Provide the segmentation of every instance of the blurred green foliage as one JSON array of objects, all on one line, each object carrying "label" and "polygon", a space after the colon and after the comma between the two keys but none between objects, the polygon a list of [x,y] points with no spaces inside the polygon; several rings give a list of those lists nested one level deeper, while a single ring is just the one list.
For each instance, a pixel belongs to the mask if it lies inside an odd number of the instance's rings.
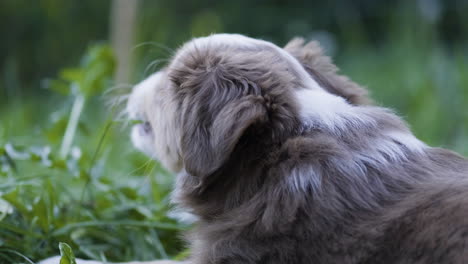
[{"label": "blurred green foliage", "polygon": [[[43,103],[33,101],[22,105],[19,116],[12,110],[1,117],[4,122],[0,134],[0,263],[16,263],[28,257],[37,260],[56,254],[58,242],[66,242],[73,246],[81,257],[106,260],[156,259],[176,256],[182,247],[176,233],[185,227],[168,216],[170,184],[173,178],[154,162],[134,151],[119,123],[114,120],[114,112],[108,113],[98,97],[102,89],[109,86],[108,82],[113,73],[114,57],[109,47],[104,45],[91,46],[85,55],[80,67],[62,70],[59,74],[60,79],[48,81],[53,91],[58,90],[65,100],[57,109],[45,107],[44,112],[36,108]],[[69,134],[71,144],[63,156],[61,141],[65,141]],[[30,115],[36,118],[25,123],[21,123],[20,115]],[[80,98],[86,101],[75,116],[76,103]],[[15,134],[23,131],[21,138]]]},{"label": "blurred green foliage", "polygon": [[[102,92],[107,87],[121,87],[109,82],[116,63],[110,48],[103,44],[109,41],[110,0],[2,0],[0,4],[0,161],[0,263],[21,263],[58,254],[58,241],[69,243],[79,257],[114,260],[148,259],[174,257],[182,248],[177,232],[187,227],[168,216],[172,177],[157,164],[132,149],[126,130],[115,118],[115,112],[105,107]],[[141,0],[135,31],[135,45],[131,52],[135,58],[132,73],[132,81],[137,82],[162,66],[178,46],[192,37],[217,32],[235,32],[272,41],[282,46],[295,35],[319,40],[345,74],[367,87],[378,103],[393,108],[407,120],[417,136],[431,145],[448,147],[468,155],[468,0],[407,0],[387,1],[363,0],[357,1],[339,0],[323,1],[249,0],[227,1],[201,0]]]}]

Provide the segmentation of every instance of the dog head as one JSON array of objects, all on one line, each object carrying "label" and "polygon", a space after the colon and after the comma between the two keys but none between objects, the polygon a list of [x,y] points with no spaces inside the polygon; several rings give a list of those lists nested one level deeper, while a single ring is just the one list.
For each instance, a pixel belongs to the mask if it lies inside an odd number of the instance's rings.
[{"label": "dog head", "polygon": [[[218,34],[192,40],[181,47],[168,65],[136,86],[132,92],[127,108],[131,119],[137,119],[143,121],[132,128],[132,139],[135,146],[159,161],[167,168],[175,172],[183,170],[200,179],[204,179],[224,166],[234,154],[245,148],[260,155],[262,147],[280,143],[293,133],[298,133],[304,124],[303,111],[316,111],[316,117],[326,123],[332,122],[335,109],[340,109],[349,104],[360,104],[368,102],[365,91],[344,77],[337,75],[335,66],[324,56],[316,43],[304,45],[303,41],[297,39],[292,41],[283,49],[269,42],[250,38],[240,35]],[[325,111],[318,109],[323,106]]]}]

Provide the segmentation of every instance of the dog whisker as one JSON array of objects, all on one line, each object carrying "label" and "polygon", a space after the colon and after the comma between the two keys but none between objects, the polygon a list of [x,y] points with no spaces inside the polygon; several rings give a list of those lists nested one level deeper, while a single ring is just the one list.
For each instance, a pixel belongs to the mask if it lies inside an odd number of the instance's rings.
[{"label": "dog whisker", "polygon": [[144,75],[147,75],[149,71],[154,72],[157,67],[163,63],[164,63],[169,61],[169,59],[157,59],[148,64],[144,71]]},{"label": "dog whisker", "polygon": [[134,50],[135,50],[142,47],[147,46],[155,47],[160,49],[166,52],[168,54],[166,55],[172,56],[175,52],[176,51],[172,49],[165,45],[160,43],[154,42],[148,41],[150,42],[143,42],[136,45],[131,49]]}]

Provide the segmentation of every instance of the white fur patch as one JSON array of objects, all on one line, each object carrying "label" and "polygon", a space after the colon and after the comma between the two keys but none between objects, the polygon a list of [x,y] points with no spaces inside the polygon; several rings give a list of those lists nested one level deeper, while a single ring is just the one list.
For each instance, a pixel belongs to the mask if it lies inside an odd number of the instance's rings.
[{"label": "white fur patch", "polygon": [[151,99],[152,89],[153,91],[160,80],[162,75],[161,71],[156,73],[151,75],[136,85],[132,90],[127,106],[126,110],[130,119],[136,120],[147,121],[148,119],[144,111],[145,103],[152,103],[148,101]]},{"label": "white fur patch", "polygon": [[341,97],[329,93],[323,90],[300,89],[296,93],[296,97],[300,107],[300,116],[305,125],[309,127],[317,127],[324,128],[332,132],[337,132],[345,130],[347,126],[351,124],[357,126],[364,123],[368,124],[376,122],[365,115],[359,113],[359,108],[353,106],[349,104]]},{"label": "white fur patch", "polygon": [[[364,107],[350,105],[342,98],[321,90],[315,90],[301,89],[296,92],[296,97],[300,107],[300,116],[305,125],[309,127],[314,127],[323,128],[335,133],[346,133],[347,127],[350,126],[358,127],[361,125],[372,126],[376,126],[376,121],[367,114]],[[376,142],[375,146],[383,151],[387,149],[389,153],[394,152],[397,156],[402,150],[400,146],[401,144],[411,151],[422,152],[426,145],[409,132],[392,130],[387,132]],[[378,107],[371,111],[378,111]]]},{"label": "white fur patch", "polygon": [[361,160],[371,164],[377,167],[391,163],[407,160],[409,153],[423,154],[426,145],[415,137],[410,132],[404,131],[391,130],[386,132],[378,138],[370,140],[368,147],[363,149],[357,153],[358,158],[357,161]]},{"label": "white fur patch", "polygon": [[[300,117],[303,123],[306,128],[317,128],[337,136],[344,134],[349,133],[349,129],[378,129],[377,122],[368,111],[384,111],[383,109],[377,108],[370,109],[365,107],[351,105],[342,98],[334,95],[322,90],[301,89],[296,92],[296,97],[300,107]],[[377,167],[386,166],[391,163],[407,160],[409,153],[423,154],[426,146],[407,130],[392,130],[385,131],[382,134],[368,140],[362,148],[354,151],[352,160],[337,161],[339,164],[353,162],[348,166],[352,166],[356,174],[366,175],[366,168],[365,164]],[[319,175],[295,172],[293,171],[288,179],[288,185],[292,190],[301,191],[305,191],[307,187],[320,188],[322,179]]]},{"label": "white fur patch", "polygon": [[130,96],[127,107],[128,116],[132,119],[148,122],[151,128],[151,133],[144,129],[143,124],[134,125],[131,132],[131,138],[134,145],[140,150],[152,158],[161,162],[163,166],[172,171],[176,172],[180,170],[181,164],[177,149],[179,136],[174,121],[174,115],[176,112],[176,104],[172,99],[170,89],[165,72],[161,71],[152,75],[135,86]]},{"label": "white fur patch", "polygon": [[427,145],[418,139],[412,134],[408,132],[398,131],[391,131],[387,133],[386,132],[386,136],[406,147],[414,152],[423,153],[425,147],[426,149]]},{"label": "white fur patch", "polygon": [[[150,76],[138,84],[134,87],[130,96],[126,110],[130,119],[145,122],[150,122],[149,114],[145,110],[148,105],[153,103],[151,101],[154,90],[161,77],[161,73],[157,73]],[[154,149],[154,142],[153,133],[147,133],[143,128],[143,124],[137,124],[132,127],[131,136],[132,141],[135,147],[155,160],[157,158]]]}]

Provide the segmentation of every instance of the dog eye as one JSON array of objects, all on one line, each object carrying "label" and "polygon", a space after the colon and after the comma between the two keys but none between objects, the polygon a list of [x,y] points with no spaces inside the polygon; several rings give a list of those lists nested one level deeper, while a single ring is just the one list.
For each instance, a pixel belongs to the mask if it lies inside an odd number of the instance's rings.
[{"label": "dog eye", "polygon": [[152,130],[150,123],[147,121],[142,124],[143,125],[143,129],[145,133],[150,133]]}]

